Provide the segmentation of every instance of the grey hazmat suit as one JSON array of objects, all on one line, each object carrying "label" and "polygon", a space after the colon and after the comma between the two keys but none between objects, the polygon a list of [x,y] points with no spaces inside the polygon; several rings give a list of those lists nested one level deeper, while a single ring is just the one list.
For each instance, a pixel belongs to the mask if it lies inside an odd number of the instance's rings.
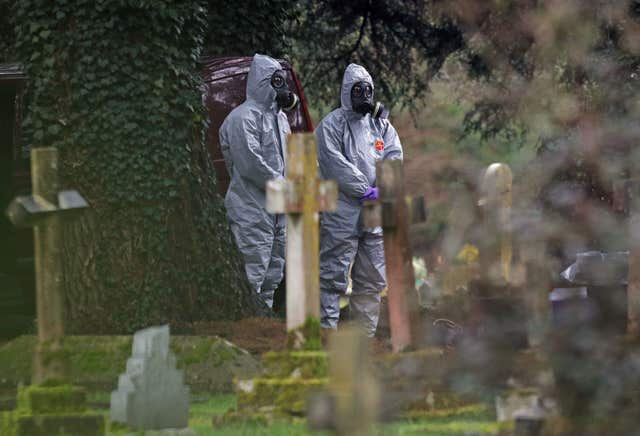
[{"label": "grey hazmat suit", "polygon": [[274,292],[283,277],[285,248],[285,233],[286,225],[284,215],[267,214],[265,207],[265,185],[268,180],[285,178],[286,138],[290,128],[286,115],[281,111],[275,101],[276,93],[270,82],[273,72],[283,69],[277,61],[267,56],[256,54],[253,58],[247,80],[246,100],[229,114],[224,121],[219,132],[220,145],[231,180],[225,199],[225,205],[233,234],[238,247],[243,254],[246,273],[251,286],[262,298],[268,306],[272,308]]},{"label": "grey hazmat suit", "polygon": [[350,308],[355,317],[365,328],[368,335],[373,336],[377,327],[380,303],[380,294],[386,285],[386,278],[382,228],[363,229],[360,199],[368,189],[376,184],[376,162],[385,159],[402,159],[403,151],[397,132],[387,119],[374,118],[368,113],[364,115],[353,110],[351,99],[351,87],[358,82],[368,82],[373,88],[373,82],[369,73],[360,65],[350,64],[345,71],[341,88],[341,107],[331,112],[320,122],[315,131],[318,148],[318,161],[322,178],[336,180],[339,188],[339,194],[337,212],[325,213],[321,217],[320,250],[321,325],[326,328],[336,328],[340,313],[339,298],[347,290],[349,274],[351,267],[352,293],[350,297]]}]

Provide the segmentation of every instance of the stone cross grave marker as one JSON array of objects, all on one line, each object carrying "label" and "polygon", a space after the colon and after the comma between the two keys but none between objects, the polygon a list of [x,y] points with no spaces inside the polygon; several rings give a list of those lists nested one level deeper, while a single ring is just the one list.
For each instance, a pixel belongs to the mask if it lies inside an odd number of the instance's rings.
[{"label": "stone cross grave marker", "polygon": [[409,241],[409,225],[427,219],[422,196],[412,199],[405,196],[403,167],[401,160],[383,160],[376,164],[376,177],[379,190],[379,200],[375,201],[365,202],[363,213],[364,226],[368,228],[383,227],[384,247],[388,289],[388,299],[392,346],[395,352],[401,351],[410,346],[418,349],[423,332],[419,325],[419,301],[413,272],[411,247]]},{"label": "stone cross grave marker", "polygon": [[[483,208],[487,227],[489,232],[486,248],[488,252],[482,253],[482,258],[487,264],[486,271],[492,281],[496,282],[509,283],[511,279],[512,245],[511,220],[512,192],[512,172],[508,165],[500,163],[493,163],[485,171],[482,182],[482,196],[478,203]],[[494,261],[499,258],[499,262]]]},{"label": "stone cross grave marker", "polygon": [[56,148],[34,148],[31,152],[32,195],[16,197],[8,207],[6,213],[14,225],[20,227],[34,227],[37,319],[38,327],[38,343],[34,357],[34,366],[33,383],[41,383],[47,380],[66,380],[68,376],[68,364],[64,353],[60,352],[64,333],[63,319],[64,291],[63,286],[62,249],[63,237],[62,233],[64,222],[76,216],[89,206],[77,191],[61,191],[58,170],[58,154]]},{"label": "stone cross grave marker", "polygon": [[319,181],[317,174],[317,166],[316,147],[313,134],[294,134],[289,136],[287,143],[287,180],[268,181],[266,189],[267,200],[266,208],[269,213],[287,213],[287,234],[286,243],[287,329],[291,331],[303,325],[309,317],[319,319],[320,306],[319,287],[319,212],[336,210],[337,204],[337,184],[333,181]]}]

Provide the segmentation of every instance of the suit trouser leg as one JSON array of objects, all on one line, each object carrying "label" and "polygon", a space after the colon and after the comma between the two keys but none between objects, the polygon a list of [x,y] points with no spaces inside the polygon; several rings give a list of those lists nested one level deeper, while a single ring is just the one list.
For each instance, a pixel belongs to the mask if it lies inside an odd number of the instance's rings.
[{"label": "suit trouser leg", "polygon": [[320,298],[321,308],[321,326],[325,328],[337,328],[340,312],[339,299],[346,291],[348,284],[348,277],[351,264],[356,254],[357,244],[357,237],[343,238],[339,239],[333,237],[329,231],[321,227],[320,258],[320,286],[321,294]]},{"label": "suit trouser leg", "polygon": [[381,296],[381,292],[386,286],[386,277],[383,238],[382,234],[378,233],[364,232],[359,239],[357,251],[351,273],[353,291],[350,297],[350,309],[355,319],[365,330],[368,336],[374,336],[378,324]]}]

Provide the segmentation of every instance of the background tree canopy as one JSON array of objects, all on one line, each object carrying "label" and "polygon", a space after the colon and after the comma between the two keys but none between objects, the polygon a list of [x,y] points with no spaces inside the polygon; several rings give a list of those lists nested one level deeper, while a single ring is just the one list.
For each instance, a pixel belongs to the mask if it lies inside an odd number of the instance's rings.
[{"label": "background tree canopy", "polygon": [[292,42],[285,28],[289,22],[297,17],[300,8],[297,0],[251,0],[232,2],[221,0],[208,0],[208,28],[205,39],[205,50],[208,55],[217,56],[249,56],[256,52],[278,57],[286,55]]},{"label": "background tree canopy", "polygon": [[423,97],[428,89],[428,81],[442,65],[449,55],[466,47],[461,32],[448,16],[439,14],[426,1],[406,0],[361,0],[346,2],[334,0],[302,0],[300,4],[300,11],[296,20],[288,26],[293,49],[292,56],[303,79],[303,85],[312,98],[312,102],[333,105],[339,102],[339,88],[344,70],[350,62],[360,63],[366,66],[374,78],[380,98],[384,98],[390,106],[399,102],[410,105]]}]

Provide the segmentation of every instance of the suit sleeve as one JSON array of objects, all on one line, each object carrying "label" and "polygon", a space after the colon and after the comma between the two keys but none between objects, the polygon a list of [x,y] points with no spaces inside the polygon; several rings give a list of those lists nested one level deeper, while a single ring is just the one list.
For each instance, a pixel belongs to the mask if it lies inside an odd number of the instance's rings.
[{"label": "suit sleeve", "polygon": [[398,136],[397,132],[390,122],[386,121],[384,128],[383,140],[385,144],[385,151],[383,159],[389,159],[391,160],[396,159],[403,160],[403,151],[399,136]]},{"label": "suit sleeve", "polygon": [[282,175],[268,165],[264,158],[260,140],[260,134],[255,120],[245,118],[238,121],[234,127],[229,139],[230,144],[229,151],[233,164],[233,171],[237,171],[245,179],[250,181],[259,188],[264,190],[267,181],[274,179],[283,179]]},{"label": "suit sleeve", "polygon": [[359,198],[363,196],[369,186],[367,179],[358,168],[346,159],[342,152],[342,132],[332,124],[322,122],[317,128],[315,133],[318,149],[318,162],[322,173],[325,178],[334,180],[338,183],[339,190],[348,196]]}]

